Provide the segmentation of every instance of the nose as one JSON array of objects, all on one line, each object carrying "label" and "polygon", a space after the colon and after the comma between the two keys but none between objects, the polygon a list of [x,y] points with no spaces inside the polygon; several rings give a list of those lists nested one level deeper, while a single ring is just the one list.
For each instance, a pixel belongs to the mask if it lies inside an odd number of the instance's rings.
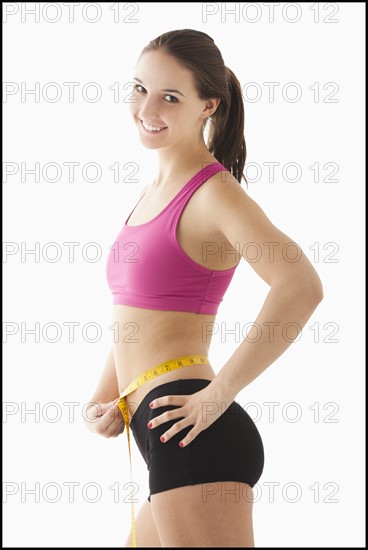
[{"label": "nose", "polygon": [[146,120],[156,121],[161,119],[159,115],[158,103],[155,99],[151,97],[146,96],[140,100],[139,107],[140,107],[139,111],[139,115],[141,119]]}]

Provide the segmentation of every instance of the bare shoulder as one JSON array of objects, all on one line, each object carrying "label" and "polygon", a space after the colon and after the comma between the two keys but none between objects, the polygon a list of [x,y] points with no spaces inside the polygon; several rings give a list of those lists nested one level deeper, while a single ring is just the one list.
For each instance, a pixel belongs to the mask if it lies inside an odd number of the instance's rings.
[{"label": "bare shoulder", "polygon": [[208,185],[203,186],[203,193],[202,198],[208,214],[208,222],[214,230],[221,231],[226,237],[226,231],[229,226],[237,222],[243,224],[247,221],[260,223],[265,222],[271,223],[262,209],[250,196],[234,176],[229,172],[221,171],[208,179]]},{"label": "bare shoulder", "polygon": [[[236,179],[228,172],[219,172],[211,178],[210,184],[204,189],[203,198],[205,202],[206,216],[212,228],[222,234],[236,250],[237,246],[242,256],[265,282],[270,285],[279,281],[283,284],[294,285],[299,288],[303,286],[304,290],[315,294],[322,295],[321,282],[312,264],[296,242],[272,223],[272,222],[259,205],[249,196]],[[290,250],[295,257],[289,258]],[[285,250],[289,251],[285,255]]]},{"label": "bare shoulder", "polygon": [[214,204],[219,201],[226,201],[227,204],[231,204],[232,202],[240,199],[253,201],[252,200],[238,181],[230,172],[224,171],[218,171],[215,175],[208,179],[209,185],[205,187],[206,198],[210,200],[212,199]]}]

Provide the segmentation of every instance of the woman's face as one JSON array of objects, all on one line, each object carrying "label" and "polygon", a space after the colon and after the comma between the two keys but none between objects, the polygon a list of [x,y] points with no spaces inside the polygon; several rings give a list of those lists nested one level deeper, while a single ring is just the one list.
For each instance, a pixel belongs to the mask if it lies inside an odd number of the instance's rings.
[{"label": "woman's face", "polygon": [[205,101],[199,99],[193,83],[192,73],[178,64],[173,57],[158,51],[151,51],[142,55],[135,69],[134,82],[134,88],[130,105],[130,111],[137,126],[142,143],[148,148],[156,149],[164,147],[188,144],[192,146],[202,135],[201,129],[205,118],[211,115],[216,110],[219,100],[213,99]]}]

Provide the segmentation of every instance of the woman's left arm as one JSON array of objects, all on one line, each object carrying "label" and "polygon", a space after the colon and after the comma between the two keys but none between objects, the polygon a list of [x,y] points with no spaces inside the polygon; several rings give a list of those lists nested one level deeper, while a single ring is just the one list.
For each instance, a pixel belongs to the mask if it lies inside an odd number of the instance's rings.
[{"label": "woman's left arm", "polygon": [[216,387],[230,400],[235,398],[238,393],[258,376],[280,356],[297,337],[323,297],[323,289],[321,281],[316,271],[299,246],[290,238],[273,224],[259,206],[244,190],[232,176],[224,181],[220,177],[207,195],[211,217],[215,226],[258,274],[271,288],[253,325],[245,338],[216,376],[212,383]]},{"label": "woman's left arm", "polygon": [[[194,426],[178,444],[186,447],[204,430],[213,424],[227,409],[240,391],[256,378],[284,352],[298,335],[323,297],[322,284],[315,270],[298,245],[284,233],[272,224],[263,211],[245,192],[234,177],[226,173],[226,179],[224,184],[222,171],[211,178],[211,184],[202,195],[204,207],[206,211],[204,223],[208,224],[215,233],[221,233],[234,249],[239,252],[257,273],[271,288],[256,320],[246,337],[216,376],[204,389],[189,395],[166,395],[154,399],[150,405],[154,409],[169,405],[176,407],[152,418],[148,427],[155,430],[169,420],[180,419],[159,437],[164,443],[189,426]],[[203,253],[207,250],[213,251],[213,243],[203,243]],[[247,253],[252,254],[257,251],[256,260],[251,260]],[[229,254],[234,255],[234,250],[229,250]]]}]

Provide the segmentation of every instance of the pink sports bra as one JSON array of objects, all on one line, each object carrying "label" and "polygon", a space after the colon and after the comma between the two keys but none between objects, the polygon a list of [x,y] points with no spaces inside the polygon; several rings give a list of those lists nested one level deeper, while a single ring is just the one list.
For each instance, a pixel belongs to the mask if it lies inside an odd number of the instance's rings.
[{"label": "pink sports bra", "polygon": [[144,195],[140,199],[128,217],[109,252],[106,268],[107,281],[113,295],[113,305],[120,304],[149,309],[167,310],[211,314],[216,314],[219,306],[235,272],[237,266],[224,270],[214,270],[206,268],[192,260],[180,246],[176,238],[176,228],[181,214],[190,197],[202,184],[219,171],[228,171],[220,162],[207,165],[189,180],[164,209],[152,220],[136,226],[128,226],[127,223]]}]

